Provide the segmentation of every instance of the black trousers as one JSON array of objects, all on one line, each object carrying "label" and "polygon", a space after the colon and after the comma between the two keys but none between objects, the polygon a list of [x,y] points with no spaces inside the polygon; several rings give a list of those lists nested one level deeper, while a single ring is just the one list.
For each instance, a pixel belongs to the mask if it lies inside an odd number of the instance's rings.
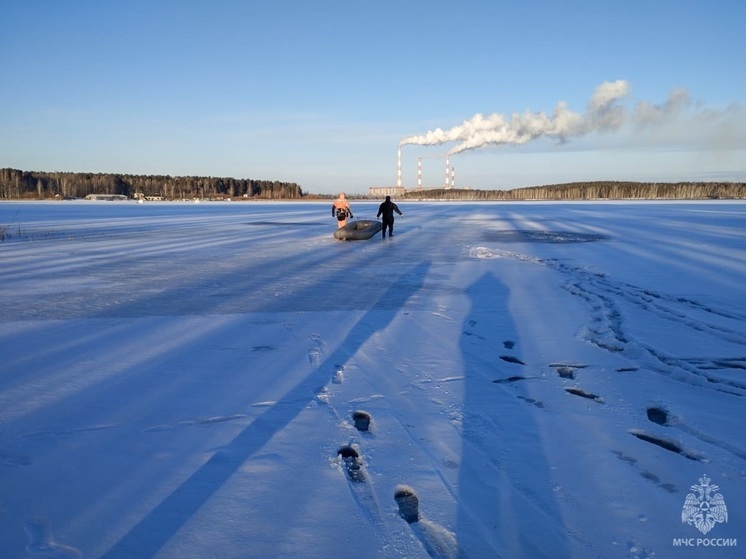
[{"label": "black trousers", "polygon": [[388,220],[384,219],[382,222],[383,227],[382,228],[382,236],[385,237],[387,228],[389,232],[389,236],[393,236],[393,232],[394,220]]}]

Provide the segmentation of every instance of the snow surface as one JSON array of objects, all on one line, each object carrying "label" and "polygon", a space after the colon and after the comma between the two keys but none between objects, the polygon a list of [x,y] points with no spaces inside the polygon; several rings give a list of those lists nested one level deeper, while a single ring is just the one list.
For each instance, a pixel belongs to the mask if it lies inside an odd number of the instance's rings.
[{"label": "snow surface", "polygon": [[[0,203],[0,349],[0,558],[218,558],[289,557],[649,558],[742,557],[746,546],[746,203],[719,201],[680,203],[402,203],[394,238],[336,242],[327,203],[150,203],[82,202]],[[727,522],[717,523],[706,535],[681,519],[686,496],[705,474],[716,484],[728,508]],[[405,485],[417,496],[420,520],[409,525],[400,515],[394,492]],[[373,218],[378,203],[353,203],[356,218]],[[370,430],[358,432],[351,415],[358,410],[371,414]],[[342,458],[337,452],[349,444],[359,455]]]}]

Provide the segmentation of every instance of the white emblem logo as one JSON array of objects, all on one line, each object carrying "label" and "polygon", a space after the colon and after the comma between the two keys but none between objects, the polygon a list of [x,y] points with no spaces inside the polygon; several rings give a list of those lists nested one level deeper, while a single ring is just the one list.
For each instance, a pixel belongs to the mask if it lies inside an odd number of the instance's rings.
[{"label": "white emblem logo", "polygon": [[707,534],[712,529],[716,523],[725,523],[728,519],[727,508],[723,496],[718,492],[719,488],[716,484],[710,484],[710,480],[706,475],[699,479],[700,484],[690,486],[692,493],[687,494],[682,511],[682,523],[693,525],[703,534]]}]

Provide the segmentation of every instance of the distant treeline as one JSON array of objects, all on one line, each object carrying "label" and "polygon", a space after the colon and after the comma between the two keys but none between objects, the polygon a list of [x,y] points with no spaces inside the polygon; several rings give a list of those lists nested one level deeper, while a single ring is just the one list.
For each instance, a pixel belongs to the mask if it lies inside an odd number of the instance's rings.
[{"label": "distant treeline", "polygon": [[[325,198],[324,195],[311,195],[304,193],[298,184],[278,181],[208,177],[175,177],[159,175],[132,175],[97,173],[37,172],[3,168],[0,172],[0,199],[26,199],[81,198],[91,194],[121,194],[133,199],[137,195],[162,197],[167,200],[177,200],[201,198],[223,199],[227,198],[278,199]],[[546,185],[505,190],[447,189],[411,190],[397,197],[402,199],[461,200],[483,201],[496,200],[588,200],[613,199],[746,199],[746,183],[724,182],[689,182],[667,183],[597,181]]]},{"label": "distant treeline", "polygon": [[257,199],[301,199],[304,195],[299,184],[278,181],[208,177],[182,177],[96,173],[50,172],[32,172],[6,168],[0,170],[0,199],[26,199],[71,198],[84,197],[90,194],[120,194],[132,198],[137,194],[148,196],[159,196],[171,200],[202,198],[241,198],[245,197]]},{"label": "distant treeline", "polygon": [[508,190],[439,189],[407,192],[402,197],[406,199],[494,200],[588,200],[611,199],[729,199],[746,198],[746,183],[706,182],[654,183],[601,181],[603,182],[581,182],[528,187]]}]

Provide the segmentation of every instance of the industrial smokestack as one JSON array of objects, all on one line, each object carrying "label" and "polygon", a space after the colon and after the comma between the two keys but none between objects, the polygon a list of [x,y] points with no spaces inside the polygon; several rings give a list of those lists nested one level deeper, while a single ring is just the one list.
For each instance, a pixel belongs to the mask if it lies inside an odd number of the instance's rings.
[{"label": "industrial smokestack", "polygon": [[398,156],[397,177],[397,187],[401,188],[402,184],[402,173],[401,152],[401,147],[399,147],[398,150]]},{"label": "industrial smokestack", "polygon": [[446,155],[445,178],[445,189],[449,189],[449,185],[450,169],[449,157],[447,156]]},{"label": "industrial smokestack", "polygon": [[451,188],[455,188],[455,168],[453,165],[451,168]]},{"label": "industrial smokestack", "polygon": [[421,190],[422,188],[422,169],[421,158],[422,157],[418,158],[418,189]]}]

